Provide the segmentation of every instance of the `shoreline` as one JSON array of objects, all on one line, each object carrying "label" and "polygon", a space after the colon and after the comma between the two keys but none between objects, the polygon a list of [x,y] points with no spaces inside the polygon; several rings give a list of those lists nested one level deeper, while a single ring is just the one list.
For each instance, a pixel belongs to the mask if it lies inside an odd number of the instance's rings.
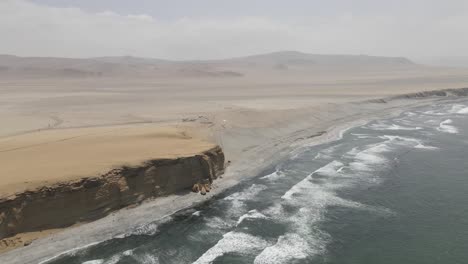
[{"label": "shoreline", "polygon": [[[423,99],[417,99],[397,98],[383,104],[370,102],[338,118],[332,118],[321,123],[309,124],[307,119],[297,120],[299,129],[292,131],[272,131],[279,135],[269,142],[250,149],[228,167],[222,178],[214,182],[214,190],[205,196],[192,193],[185,195],[172,195],[147,201],[139,206],[132,208],[125,208],[99,220],[79,226],[69,228],[50,236],[35,241],[27,247],[19,248],[0,255],[0,263],[15,263],[15,257],[20,254],[24,256],[22,263],[42,263],[52,260],[60,255],[72,252],[115,237],[128,235],[139,228],[149,223],[162,220],[177,212],[194,206],[213,198],[241,181],[254,177],[275,163],[293,150],[305,145],[307,146],[318,145],[340,139],[346,130],[366,123],[373,120],[397,115],[406,110],[431,103],[438,100],[457,99],[457,97],[444,98],[438,97],[428,97]],[[229,134],[228,129],[220,132]],[[352,108],[350,102],[345,107]],[[320,135],[322,131],[327,131]]]}]

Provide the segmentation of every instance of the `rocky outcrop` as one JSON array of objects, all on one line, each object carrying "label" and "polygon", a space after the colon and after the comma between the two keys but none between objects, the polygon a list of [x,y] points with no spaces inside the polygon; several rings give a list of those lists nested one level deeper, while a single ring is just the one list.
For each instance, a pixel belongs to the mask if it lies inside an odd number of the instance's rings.
[{"label": "rocky outcrop", "polygon": [[172,159],[163,159],[151,160],[138,167],[123,167],[114,169],[103,175],[85,178],[76,181],[59,183],[51,186],[46,186],[36,190],[23,192],[0,200],[0,239],[13,236],[19,233],[31,232],[70,226],[78,223],[90,221],[103,217],[114,211],[127,206],[139,203],[148,198],[162,196],[185,190],[190,191],[194,184],[205,182],[211,182],[224,172],[224,155],[220,147],[216,147],[197,155]]}]

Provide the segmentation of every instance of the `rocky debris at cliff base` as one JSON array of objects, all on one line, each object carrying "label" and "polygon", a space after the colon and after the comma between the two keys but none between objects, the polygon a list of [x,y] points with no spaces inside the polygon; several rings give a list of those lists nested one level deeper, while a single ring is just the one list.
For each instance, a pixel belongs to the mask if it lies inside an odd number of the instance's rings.
[{"label": "rocky debris at cliff base", "polygon": [[203,194],[201,195],[206,195],[206,193],[211,191],[211,185],[207,180],[203,183],[197,183],[193,185],[192,190],[193,192]]}]

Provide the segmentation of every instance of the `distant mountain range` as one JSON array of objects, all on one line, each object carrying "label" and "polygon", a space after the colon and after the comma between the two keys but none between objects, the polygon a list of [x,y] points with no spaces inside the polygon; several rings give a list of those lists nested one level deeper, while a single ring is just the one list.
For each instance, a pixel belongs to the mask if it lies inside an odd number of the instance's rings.
[{"label": "distant mountain range", "polygon": [[322,55],[310,54],[294,51],[282,51],[272,53],[227,59],[186,61],[176,61],[128,56],[116,57],[76,58],[32,57],[21,57],[9,55],[0,55],[0,76],[27,77],[66,77],[81,78],[85,77],[140,76],[165,77],[169,76],[186,77],[240,77],[252,70],[270,70],[311,69],[319,67],[344,68],[367,67],[389,67],[418,66],[408,59],[401,57],[382,57],[362,55]]}]

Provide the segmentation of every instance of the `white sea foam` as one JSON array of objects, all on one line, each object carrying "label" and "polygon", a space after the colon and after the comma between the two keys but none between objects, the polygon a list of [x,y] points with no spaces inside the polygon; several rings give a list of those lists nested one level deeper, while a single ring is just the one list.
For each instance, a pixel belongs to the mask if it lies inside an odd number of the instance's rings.
[{"label": "white sea foam", "polygon": [[110,259],[106,260],[103,264],[115,264],[119,262],[123,256],[123,254],[117,254],[112,256],[111,255]]},{"label": "white sea foam", "polygon": [[377,122],[379,123],[372,124],[367,127],[373,130],[409,130],[407,131],[415,130],[419,130],[423,129],[420,127],[416,127],[402,126],[395,124],[386,124],[383,122]]},{"label": "white sea foam", "polygon": [[359,207],[361,204],[342,199],[335,195],[334,190],[344,186],[342,185],[347,183],[343,181],[339,184],[329,181],[319,184],[313,182],[313,177],[315,173],[325,174],[331,176],[337,176],[337,170],[343,166],[343,163],[337,161],[333,161],[318,169],[290,188],[281,198],[291,204],[299,205],[308,204],[310,208],[320,208],[320,209],[329,204],[339,204],[344,206]]},{"label": "white sea foam", "polygon": [[449,113],[447,112],[439,112],[432,110],[428,110],[430,111],[425,111],[421,113],[423,114],[428,115],[439,116],[446,115]]},{"label": "white sea foam", "polygon": [[247,254],[262,250],[270,244],[263,239],[249,234],[238,232],[231,231],[225,234],[222,239],[217,242],[214,246],[209,249],[193,263],[195,264],[211,263],[217,258],[227,253],[234,253]]},{"label": "white sea foam", "polygon": [[319,159],[323,157],[323,153],[322,155],[319,151],[319,154],[318,152],[314,158],[314,160],[317,159]]},{"label": "white sea foam", "polygon": [[358,139],[362,139],[373,138],[371,136],[360,135],[356,137],[360,138]]},{"label": "white sea foam", "polygon": [[344,166],[340,167],[337,171],[337,173],[341,173],[347,166]]},{"label": "white sea foam", "polygon": [[252,184],[250,187],[245,190],[244,190],[241,192],[237,192],[230,195],[224,198],[224,200],[237,200],[241,201],[250,200],[259,193],[264,190],[267,189],[267,186],[260,184]]},{"label": "white sea foam", "polygon": [[424,144],[421,140],[414,138],[404,137],[400,136],[384,135],[385,136],[380,136],[380,138],[389,140],[393,143],[398,144],[400,143],[405,145],[405,147],[408,143],[412,145],[413,145],[414,148],[423,149],[435,150],[439,148],[431,146],[429,146]]},{"label": "white sea foam", "polygon": [[235,223],[229,220],[223,219],[219,217],[213,217],[209,218],[206,218],[206,224],[210,229],[211,230],[219,230],[226,229],[232,227]]},{"label": "white sea foam", "polygon": [[[349,183],[345,180],[335,181],[325,181],[324,183],[318,184],[313,182],[313,178],[315,174],[331,177],[343,177],[344,169],[348,167],[341,161],[335,160],[318,169],[288,190],[281,198],[285,200],[289,200],[298,199],[301,194],[307,194],[307,203],[312,200],[319,202],[324,200],[340,204],[346,206],[360,206],[337,197],[333,191]],[[354,160],[349,163],[349,168],[355,172],[366,172],[374,170],[376,165],[385,164],[387,163],[387,159],[380,154],[390,150],[386,142],[370,145],[369,147],[361,151],[354,149],[346,154]]]},{"label": "white sea foam", "polygon": [[278,170],[274,172],[265,176],[261,177],[260,179],[271,181],[274,181],[279,179],[283,177],[284,177],[284,173]]},{"label": "white sea foam", "polygon": [[116,254],[112,256],[107,260],[101,259],[90,260],[88,261],[82,262],[82,264],[114,264],[118,263],[123,256],[127,256],[125,254],[126,251],[120,254]]},{"label": "white sea foam", "polygon": [[[231,252],[250,254],[259,252],[253,263],[287,263],[297,259],[304,259],[310,256],[324,251],[328,242],[328,235],[317,229],[317,223],[324,219],[324,214],[329,206],[337,206],[376,211],[385,211],[385,208],[377,208],[369,206],[350,200],[343,199],[337,195],[336,191],[357,182],[353,178],[337,181],[325,179],[321,181],[313,181],[316,175],[326,176],[331,178],[342,177],[346,173],[358,173],[351,171],[343,170],[347,167],[342,160],[334,160],[313,172],[297,183],[282,195],[281,200],[263,211],[252,210],[238,218],[237,225],[248,219],[269,219],[274,222],[281,223],[288,227],[288,233],[280,236],[275,244],[270,244],[261,238],[246,234],[232,231],[228,233],[214,246],[203,254],[195,263],[208,263],[225,254]],[[368,146],[363,150],[354,149],[349,155],[355,162],[365,164],[365,171],[371,171],[371,167],[388,161],[380,154],[392,149],[387,145],[394,139],[386,138],[385,142]],[[248,191],[241,192],[246,195],[257,193],[266,187],[259,185]],[[238,202],[241,196],[234,194],[225,199]],[[266,179],[277,176],[273,172]],[[360,175],[370,175],[361,171]],[[297,210],[290,210],[291,206]]]},{"label": "white sea foam", "polygon": [[458,133],[458,129],[455,126],[451,125],[449,125],[453,123],[454,122],[450,119],[447,119],[440,123],[438,128],[436,129],[439,131],[447,133],[456,134]]},{"label": "white sea foam", "polygon": [[144,255],[136,257],[135,258],[138,262],[136,263],[149,264],[159,264],[159,260],[157,256],[149,254],[144,254]]},{"label": "white sea foam", "polygon": [[455,104],[450,107],[450,109],[447,107],[443,107],[442,110],[431,110],[423,112],[423,114],[430,115],[441,116],[453,114],[468,114],[468,106],[461,104]]},{"label": "white sea foam", "polygon": [[412,126],[414,125],[414,121],[412,120],[401,119],[401,120],[400,122],[404,125],[408,126]]},{"label": "white sea foam", "polygon": [[437,147],[424,145],[423,144],[419,144],[415,146],[415,148],[422,149],[434,150],[438,149]]},{"label": "white sea foam", "polygon": [[289,233],[279,237],[277,243],[274,245],[266,248],[254,259],[254,264],[277,264],[288,263],[295,259],[304,259],[308,257],[310,253],[310,247],[308,242],[301,236],[297,234],[293,233]]},{"label": "white sea foam", "polygon": [[355,147],[353,148],[345,154],[345,157],[349,157],[350,156],[354,157],[356,154],[360,152],[359,148],[357,147]]},{"label": "white sea foam", "polygon": [[468,114],[468,107],[464,107],[466,108],[463,108],[457,111],[458,114]]},{"label": "white sea foam", "polygon": [[[294,196],[296,196],[309,192],[313,193],[314,198],[320,198],[320,197],[323,193],[323,187],[317,185],[312,182],[312,173],[305,178],[301,181],[290,188],[281,198],[285,200],[290,200],[297,199],[299,198]],[[318,199],[314,201],[314,202],[318,201]]]},{"label": "white sea foam", "polygon": [[230,195],[224,198],[224,200],[229,201],[231,205],[229,210],[228,211],[231,216],[237,216],[242,213],[246,211],[245,201],[251,200],[262,191],[268,188],[267,187],[267,186],[260,184],[252,184],[250,187],[240,192],[237,192]]},{"label": "white sea foam", "polygon": [[267,188],[267,186],[260,184],[252,184],[250,187],[240,192],[233,193],[222,200],[229,202],[229,209],[226,210],[226,218],[214,217],[206,218],[206,224],[210,229],[219,230],[227,229],[232,227],[236,225],[236,220],[233,220],[238,217],[248,210],[244,202],[252,199],[259,193]]},{"label": "white sea foam", "polygon": [[375,170],[376,166],[383,165],[387,163],[387,159],[380,154],[384,152],[389,151],[389,146],[385,143],[379,143],[358,153],[354,157],[354,161],[350,162],[349,166],[352,170],[357,171],[367,172]]},{"label": "white sea foam", "polygon": [[[337,196],[335,191],[346,185],[346,180],[341,184],[337,184],[332,181],[327,181],[320,183],[314,183],[313,178],[316,173],[326,174],[332,177],[339,177],[337,170],[342,169],[343,163],[339,161],[333,161],[320,168],[293,186],[281,196],[282,200],[262,212],[274,221],[283,223],[288,226],[289,233],[279,237],[277,243],[264,249],[256,258],[254,263],[288,263],[296,259],[303,259],[324,251],[327,243],[327,235],[320,231],[314,224],[322,221],[327,207],[333,205],[355,208],[366,207],[358,202],[343,199]],[[284,206],[292,206],[298,208],[298,210],[284,210]]]},{"label": "white sea foam", "polygon": [[355,136],[360,139],[363,139],[372,138],[373,136],[367,134],[363,134],[353,133],[351,135]]},{"label": "white sea foam", "polygon": [[368,162],[374,164],[383,163],[387,160],[385,158],[379,155],[376,154],[378,154],[389,151],[389,146],[385,143],[381,143],[369,148],[364,150],[356,154],[355,158],[361,160],[365,160]]},{"label": "white sea foam", "polygon": [[192,216],[200,216],[201,215],[201,211],[194,211],[196,212],[192,213]]},{"label": "white sea foam", "polygon": [[440,122],[440,120],[434,119],[430,119],[423,122],[426,124],[433,125],[439,124]]},{"label": "white sea foam", "polygon": [[457,105],[453,105],[451,109],[447,112],[454,114],[468,114],[468,106],[460,104],[455,104]]},{"label": "white sea foam", "polygon": [[[316,228],[314,224],[323,219],[324,208],[323,200],[319,202],[312,199],[309,200],[315,205],[306,205],[312,208],[300,208],[295,214],[285,210],[281,203],[272,206],[264,212],[272,215],[269,216],[276,222],[281,222],[289,227],[290,233],[279,237],[275,244],[265,248],[256,258],[254,263],[288,263],[294,259],[303,259],[311,255],[324,251],[327,243],[326,236],[320,233]],[[294,203],[294,200],[289,200],[285,203]]]},{"label": "white sea foam", "polygon": [[340,145],[336,145],[329,147],[320,151],[314,158],[315,159],[330,158],[336,150]]},{"label": "white sea foam", "polygon": [[282,197],[285,204],[291,205],[302,206],[306,205],[306,207],[301,207],[296,215],[285,217],[285,213],[282,207],[277,205],[272,207],[265,211],[266,214],[270,215],[278,215],[284,217],[299,229],[321,220],[321,212],[327,207],[331,205],[367,210],[377,211],[381,211],[380,209],[362,204],[354,201],[341,198],[334,192],[344,186],[331,183],[321,184],[316,184],[311,181],[313,175],[310,175],[287,191]]},{"label": "white sea foam", "polygon": [[[367,178],[373,179],[380,168],[384,168],[389,161],[383,154],[401,146],[425,149],[435,149],[435,147],[427,146],[420,139],[397,136],[386,135],[379,137],[385,141],[379,143],[352,149],[340,158],[332,161],[310,174],[294,185],[281,196],[281,200],[262,211],[252,210],[238,218],[237,225],[241,224],[247,219],[268,219],[276,223],[283,223],[287,228],[287,233],[278,237],[276,243],[272,244],[262,238],[243,233],[233,231],[225,234],[219,242],[203,254],[195,263],[208,263],[225,254],[234,252],[242,254],[250,254],[257,253],[254,263],[258,264],[267,263],[290,263],[325,251],[329,236],[318,229],[317,223],[324,220],[326,210],[331,206],[336,206],[359,209],[378,213],[384,216],[393,215],[392,211],[386,208],[369,206],[350,200],[343,199],[337,195],[337,190],[361,183]],[[267,186],[259,185],[251,187],[252,189],[224,198],[231,201],[241,201],[246,198],[251,199]],[[384,124],[373,128],[393,130],[419,130],[421,127],[402,126],[395,124],[388,125]],[[336,148],[340,145],[335,145],[320,152],[316,158],[329,158],[335,156]],[[275,180],[284,177],[284,172],[276,171],[259,179],[266,180]],[[317,177],[319,175],[328,177]],[[377,182],[372,180],[371,184]]]},{"label": "white sea foam", "polygon": [[343,167],[344,164],[341,162],[335,160],[331,162],[315,171],[315,173],[319,173],[321,175],[328,176],[332,176],[336,175],[339,169]]},{"label": "white sea foam", "polygon": [[238,219],[237,224],[238,225],[242,223],[245,219],[267,219],[268,217],[261,213],[256,210],[252,210],[245,214],[243,215]]},{"label": "white sea foam", "polygon": [[95,259],[97,260],[93,260],[82,262],[82,264],[103,264],[104,262],[104,260],[102,259]]},{"label": "white sea foam", "polygon": [[354,154],[354,161],[350,162],[349,166],[352,170],[357,171],[367,172],[374,171],[377,167],[386,165],[389,161],[381,154],[388,152],[392,150],[392,146],[398,145],[405,146],[411,146],[415,148],[433,150],[437,149],[436,147],[425,145],[421,140],[413,138],[398,136],[389,135],[380,136],[378,137],[385,140],[384,142],[378,143],[364,150],[357,153],[354,149],[346,154],[349,158],[350,154]]}]

